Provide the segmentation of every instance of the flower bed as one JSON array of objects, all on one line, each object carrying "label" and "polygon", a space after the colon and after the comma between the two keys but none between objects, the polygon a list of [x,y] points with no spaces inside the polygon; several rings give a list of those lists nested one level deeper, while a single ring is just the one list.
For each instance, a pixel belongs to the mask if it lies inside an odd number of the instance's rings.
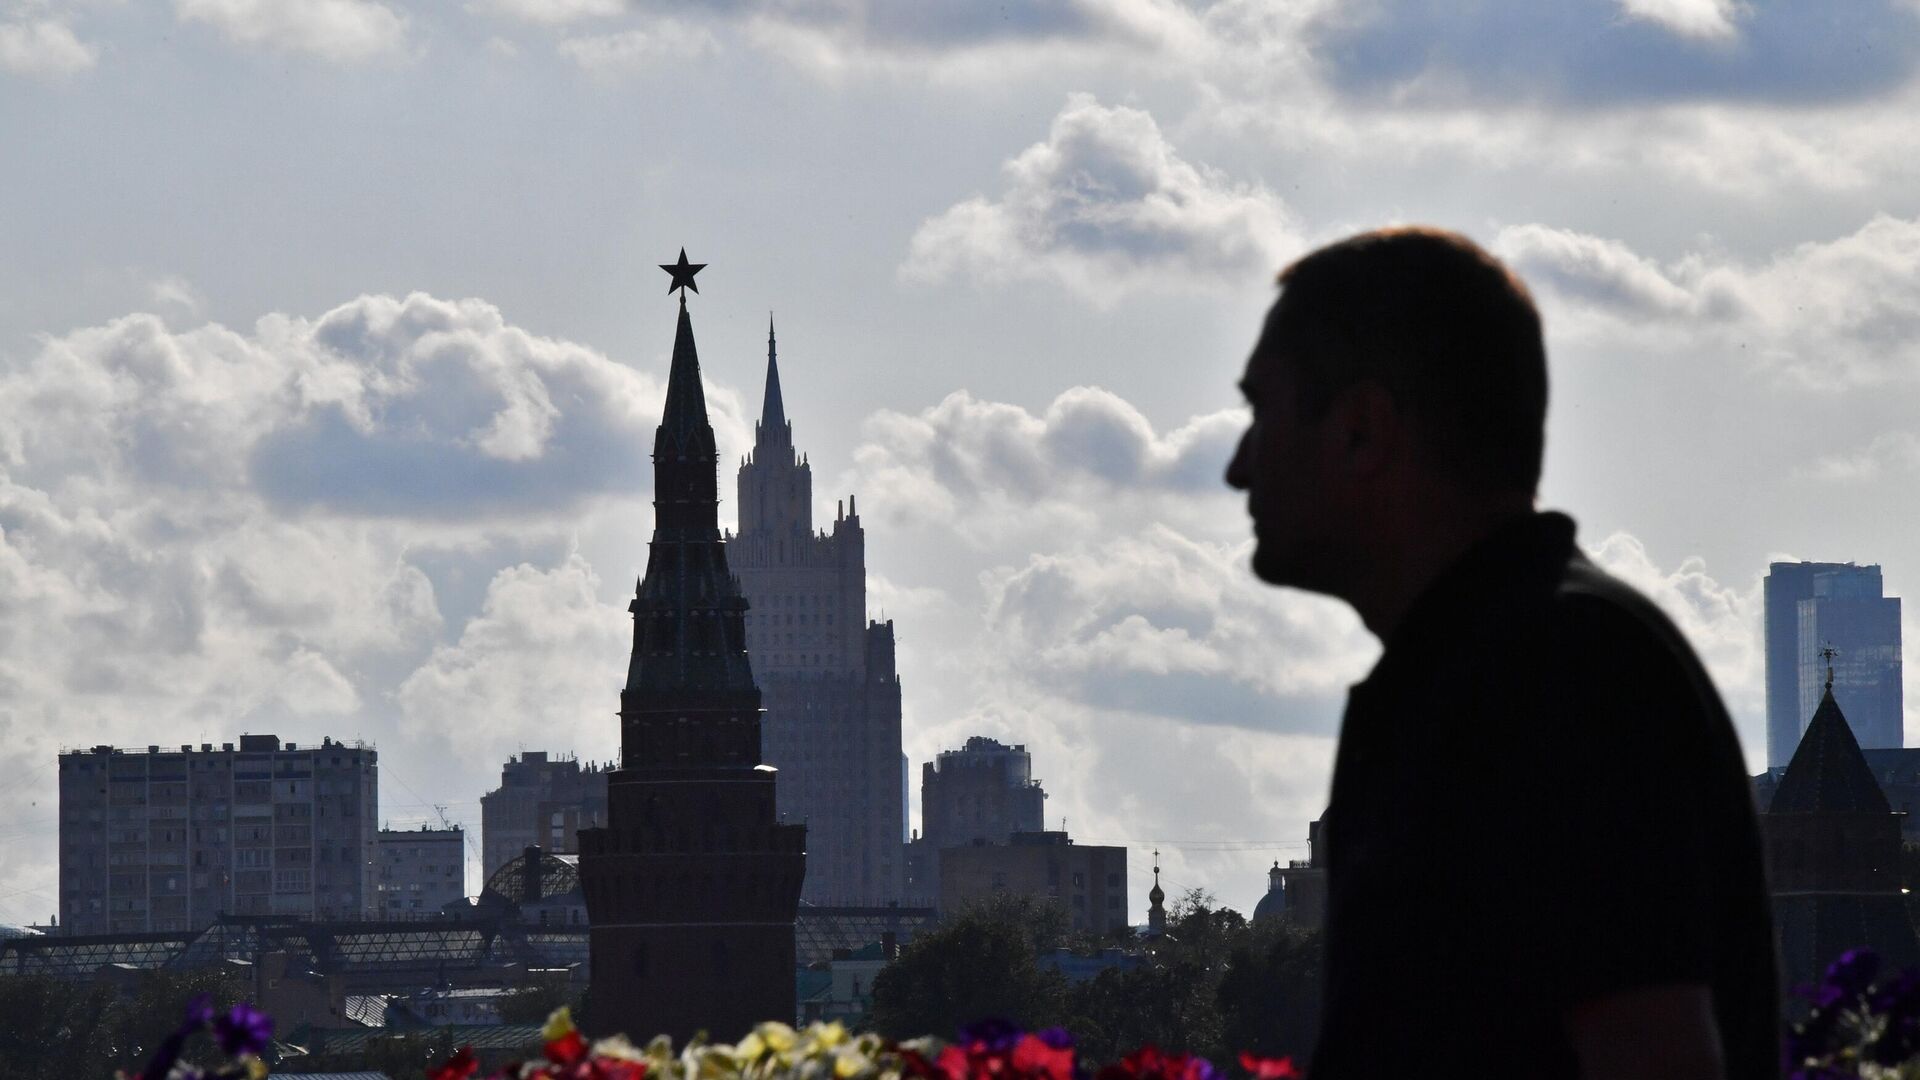
[{"label": "flower bed", "polygon": [[[487,1080],[879,1080],[1087,1080],[1090,1071],[1078,1060],[1071,1034],[1059,1028],[1027,1033],[1006,1021],[989,1020],[968,1027],[950,1044],[929,1037],[893,1044],[874,1034],[851,1035],[840,1023],[817,1023],[799,1031],[780,1022],[762,1023],[734,1045],[693,1041],[676,1053],[664,1035],[639,1048],[620,1035],[589,1043],[563,1008],[551,1016],[545,1031],[542,1059],[506,1065]],[[1207,1060],[1147,1046],[1090,1074],[1097,1080],[1226,1080]],[[1242,1064],[1256,1080],[1298,1080],[1303,1074],[1287,1059],[1265,1059],[1242,1055]],[[464,1049],[429,1074],[429,1080],[475,1080],[480,1068],[470,1049]]]},{"label": "flower bed", "polygon": [[1852,949],[1829,966],[1820,985],[1798,989],[1811,1003],[1807,1017],[1791,1025],[1784,1047],[1789,1080],[1911,1080],[1920,1077],[1920,970],[1908,969],[1880,980],[1880,959],[1871,949]]},{"label": "flower bed", "polygon": [[[1079,1060],[1071,1034],[1059,1028],[1028,1033],[1005,1021],[989,1020],[969,1026],[951,1044],[929,1037],[894,1044],[873,1033],[853,1035],[838,1023],[817,1023],[799,1030],[778,1022],[762,1023],[733,1045],[695,1040],[678,1050],[662,1035],[640,1048],[621,1035],[592,1041],[576,1027],[567,1008],[554,1012],[542,1032],[543,1046],[540,1058],[505,1065],[484,1080],[1228,1080],[1210,1061],[1145,1045],[1117,1062],[1092,1069]],[[272,1035],[272,1020],[245,1003],[218,1015],[204,995],[192,1003],[181,1026],[165,1039],[145,1068],[119,1080],[262,1080],[270,1073],[262,1058]],[[179,1063],[188,1039],[206,1030],[231,1061],[207,1071]],[[1304,1075],[1287,1058],[1267,1059],[1243,1053],[1240,1063],[1253,1080],[1297,1080]],[[470,1046],[426,1072],[427,1080],[480,1080],[480,1065]]]}]

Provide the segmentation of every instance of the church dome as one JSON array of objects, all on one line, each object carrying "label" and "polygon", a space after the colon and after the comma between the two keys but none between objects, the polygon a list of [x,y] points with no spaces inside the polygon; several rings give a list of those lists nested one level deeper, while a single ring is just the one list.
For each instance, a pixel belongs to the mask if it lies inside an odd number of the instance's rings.
[{"label": "church dome", "polygon": [[1286,900],[1283,886],[1281,869],[1277,861],[1269,873],[1270,883],[1268,891],[1257,904],[1253,912],[1253,923],[1259,924],[1278,917],[1285,912]]},{"label": "church dome", "polygon": [[521,856],[505,864],[493,873],[483,891],[482,898],[497,897],[515,905],[528,905],[559,897],[567,897],[580,889],[577,855],[547,853],[536,847],[531,847]]}]

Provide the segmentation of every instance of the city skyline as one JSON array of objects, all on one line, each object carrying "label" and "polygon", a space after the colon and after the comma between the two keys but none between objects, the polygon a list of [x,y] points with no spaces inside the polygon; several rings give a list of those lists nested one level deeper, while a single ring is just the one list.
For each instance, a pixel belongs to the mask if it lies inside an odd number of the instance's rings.
[{"label": "city skyline", "polygon": [[[37,921],[56,910],[55,769],[61,747],[228,742],[244,731],[368,741],[380,749],[383,825],[438,823],[436,805],[473,831],[502,762],[522,749],[614,759],[611,711],[650,520],[646,452],[663,397],[674,311],[653,267],[681,250],[708,264],[695,304],[722,467],[750,450],[773,308],[789,415],[804,429],[819,492],[856,495],[868,532],[869,616],[897,619],[905,753],[914,767],[975,734],[1028,745],[1048,780],[1047,826],[1129,849],[1130,920],[1142,922],[1153,846],[1170,896],[1197,885],[1250,912],[1273,861],[1298,858],[1321,807],[1342,698],[1377,648],[1342,607],[1251,580],[1243,504],[1218,481],[1243,419],[1232,388],[1282,262],[1307,246],[1385,221],[1459,227],[1514,264],[1542,301],[1554,379],[1543,504],[1573,512],[1586,548],[1674,613],[1720,681],[1755,772],[1766,764],[1762,575],[1780,559],[1877,562],[1894,597],[1917,588],[1920,284],[1920,13],[1900,2],[1860,4],[1826,29],[1804,13],[1706,1],[1544,5],[1438,28],[1416,5],[1227,1],[1073,0],[1003,15],[975,7],[567,2],[106,5],[0,1],[0,139],[18,151],[0,189],[0,696],[0,921]],[[1867,61],[1836,62],[1833,33],[1884,43]],[[1606,45],[1593,63],[1566,53],[1573,39]]]}]

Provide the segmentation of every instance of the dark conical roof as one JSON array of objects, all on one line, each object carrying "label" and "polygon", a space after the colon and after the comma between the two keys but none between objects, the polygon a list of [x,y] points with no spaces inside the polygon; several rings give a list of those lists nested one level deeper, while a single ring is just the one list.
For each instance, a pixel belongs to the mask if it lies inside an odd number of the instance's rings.
[{"label": "dark conical roof", "polygon": [[788,425],[784,412],[784,405],[777,364],[774,325],[770,313],[767,370],[762,416],[758,426],[756,442],[786,443],[790,437]]},{"label": "dark conical roof", "polygon": [[1872,773],[1850,727],[1834,699],[1829,684],[1778,785],[1768,813],[1856,812],[1891,813],[1890,805]]},{"label": "dark conical roof", "polygon": [[680,445],[692,434],[709,428],[696,348],[684,295],[681,299],[661,428],[661,432]]}]

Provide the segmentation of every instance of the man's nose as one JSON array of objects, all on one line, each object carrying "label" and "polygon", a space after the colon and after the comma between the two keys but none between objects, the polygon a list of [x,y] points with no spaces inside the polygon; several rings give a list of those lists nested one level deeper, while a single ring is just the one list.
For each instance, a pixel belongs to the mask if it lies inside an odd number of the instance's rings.
[{"label": "man's nose", "polygon": [[1243,491],[1249,489],[1250,481],[1248,461],[1251,430],[1242,435],[1235,452],[1226,470],[1225,481],[1230,488]]}]

